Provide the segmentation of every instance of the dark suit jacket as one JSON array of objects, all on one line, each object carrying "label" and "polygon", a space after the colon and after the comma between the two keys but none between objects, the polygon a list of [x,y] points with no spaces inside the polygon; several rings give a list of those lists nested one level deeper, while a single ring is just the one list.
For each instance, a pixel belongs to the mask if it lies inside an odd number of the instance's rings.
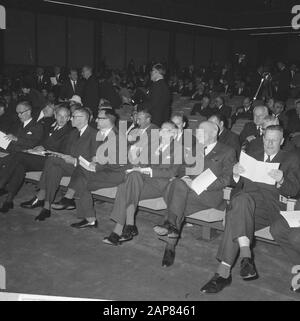
[{"label": "dark suit jacket", "polygon": [[41,141],[43,141],[48,135],[50,131],[51,127],[51,125],[53,125],[55,121],[55,118],[53,117],[44,117],[37,121],[37,124],[41,125],[43,128],[43,134],[41,138]]},{"label": "dark suit jacket", "polygon": [[162,79],[153,83],[149,91],[148,100],[151,106],[150,111],[152,115],[152,122],[156,125],[160,127],[162,123],[170,119],[171,113],[171,97],[169,89],[164,79]]},{"label": "dark suit jacket", "polygon": [[[296,196],[299,192],[300,187],[299,174],[300,169],[299,164],[299,160],[296,154],[283,151],[280,150],[277,155],[273,158],[272,163],[280,163],[279,169],[283,171],[284,181],[280,188],[277,188],[276,185],[272,185],[261,183],[253,182],[248,179],[241,177],[235,188],[234,193],[240,190],[242,190],[247,193],[252,193],[258,192],[262,194],[266,200],[266,207],[270,203],[274,202],[279,204],[279,195],[282,195],[286,197],[291,197]],[[254,151],[250,156],[251,156],[260,161],[264,161],[264,150]]]},{"label": "dark suit jacket", "polygon": [[220,113],[225,117],[227,118],[225,119],[229,119],[231,116],[231,111],[232,113],[231,107],[225,106],[227,105],[222,105],[221,109],[220,109],[216,107],[215,108],[211,108],[210,115],[207,117],[209,117],[214,114]]},{"label": "dark suit jacket", "polygon": [[39,144],[43,136],[43,127],[41,124],[37,124],[34,120],[32,120],[25,126],[27,127],[23,127],[23,123],[20,122],[18,126],[17,130],[14,134],[18,139],[18,141],[15,141],[11,142],[7,149],[10,152],[23,151],[21,150],[33,148]]},{"label": "dark suit jacket", "polygon": [[240,137],[240,141],[241,145],[245,142],[247,137],[254,135],[254,136],[258,137],[260,136],[260,132],[257,128],[254,122],[248,122],[250,123],[246,123],[239,137]]},{"label": "dark suit jacket", "polygon": [[[206,191],[205,191],[199,195],[200,200],[208,207],[217,208],[221,208],[224,203],[223,200],[223,188],[230,185],[232,175],[233,167],[236,161],[235,151],[230,147],[218,142],[211,152],[205,156],[204,161],[204,171],[209,168],[213,172],[217,178],[214,183],[209,186]],[[193,176],[191,178],[193,179],[197,176]]]},{"label": "dark suit jacket", "polygon": [[115,89],[112,83],[113,82],[107,81],[109,80],[104,80],[100,85],[100,98],[106,99],[110,102],[113,109],[119,109],[122,104],[122,100],[119,94]]},{"label": "dark suit jacket", "polygon": [[95,155],[98,144],[96,140],[97,130],[88,126],[82,135],[79,138],[79,133],[77,129],[72,130],[67,141],[65,145],[62,149],[63,149],[63,153],[71,156],[77,158],[81,156],[88,161],[92,161],[92,159]]},{"label": "dark suit jacket", "polygon": [[50,128],[49,132],[41,144],[45,149],[46,150],[52,151],[59,152],[63,153],[67,142],[69,138],[69,136],[73,130],[72,126],[68,122],[66,125],[58,130],[54,131],[54,126]]},{"label": "dark suit jacket", "polygon": [[63,84],[60,91],[60,98],[64,100],[68,100],[72,98],[72,96],[77,95],[79,95],[81,98],[83,94],[83,86],[84,84],[82,80],[77,80],[77,82],[75,88],[75,92],[74,90],[70,78],[63,83]]},{"label": "dark suit jacket", "polygon": [[240,107],[236,110],[235,114],[232,115],[231,120],[231,126],[239,119],[244,119],[253,120],[253,109],[251,106],[249,110],[245,111],[244,107]]},{"label": "dark suit jacket", "polygon": [[45,89],[49,90],[51,86],[51,82],[49,77],[44,75],[43,74],[42,82],[39,82],[39,77],[36,75],[35,75],[33,80],[34,82],[34,88],[38,90],[39,91],[43,90],[41,89]]},{"label": "dark suit jacket", "polygon": [[13,119],[10,116],[7,111],[1,116],[0,117],[0,131],[5,132],[3,133],[7,133],[10,130],[13,123]]},{"label": "dark suit jacket", "polygon": [[33,117],[38,117],[38,116],[40,112],[44,107],[46,102],[44,96],[37,90],[33,88],[31,88],[29,94],[24,96],[22,99],[26,100],[30,102],[32,107],[32,113]]},{"label": "dark suit jacket", "polygon": [[296,111],[296,109],[291,109],[285,112],[285,125],[284,127],[287,135],[291,134],[292,133],[300,132],[300,119]]},{"label": "dark suit jacket", "polygon": [[218,140],[219,142],[231,147],[235,150],[236,154],[237,159],[240,153],[241,146],[240,145],[239,136],[231,131],[225,128],[224,129],[220,136],[219,134]]},{"label": "dark suit jacket", "polygon": [[95,118],[97,117],[98,111],[98,107],[100,99],[99,87],[99,83],[95,76],[91,75],[89,79],[85,81],[83,85],[82,98],[82,102],[84,106],[85,107],[90,108],[93,113]]}]

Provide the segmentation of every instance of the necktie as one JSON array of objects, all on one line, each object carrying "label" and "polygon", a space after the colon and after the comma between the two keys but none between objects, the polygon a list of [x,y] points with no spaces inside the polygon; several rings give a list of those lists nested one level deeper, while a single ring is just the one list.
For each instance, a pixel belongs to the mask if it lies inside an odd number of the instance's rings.
[{"label": "necktie", "polygon": [[73,92],[75,93],[75,81],[72,81]]},{"label": "necktie", "polygon": [[269,154],[265,162],[270,163],[271,161],[270,155]]}]

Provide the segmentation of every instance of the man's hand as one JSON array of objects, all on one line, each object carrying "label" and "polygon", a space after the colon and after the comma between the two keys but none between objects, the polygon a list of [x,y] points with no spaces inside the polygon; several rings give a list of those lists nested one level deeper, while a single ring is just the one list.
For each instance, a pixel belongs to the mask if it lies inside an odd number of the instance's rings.
[{"label": "man's hand", "polygon": [[18,138],[15,136],[11,134],[9,134],[5,136],[6,141],[7,140],[14,141],[18,141]]},{"label": "man's hand", "polygon": [[67,164],[75,165],[76,163],[76,158],[73,157],[68,155],[65,155],[62,157]]},{"label": "man's hand", "polygon": [[245,169],[239,164],[241,163],[238,163],[234,165],[233,170],[233,175],[234,179],[239,179],[240,175],[244,172],[245,172]]},{"label": "man's hand", "polygon": [[249,142],[250,142],[255,139],[257,138],[253,135],[250,136],[249,136],[245,139]]},{"label": "man's hand", "polygon": [[90,161],[89,168],[91,171],[96,171],[96,162],[92,161],[91,163]]},{"label": "man's hand", "polygon": [[271,177],[277,182],[275,183],[282,183],[283,179],[283,171],[277,169],[273,169],[267,174]]}]

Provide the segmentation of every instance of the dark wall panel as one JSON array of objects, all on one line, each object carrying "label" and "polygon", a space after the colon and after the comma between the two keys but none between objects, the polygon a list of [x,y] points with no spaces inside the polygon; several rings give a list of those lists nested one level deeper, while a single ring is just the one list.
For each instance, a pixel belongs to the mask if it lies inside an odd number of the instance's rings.
[{"label": "dark wall panel", "polygon": [[169,45],[169,33],[165,31],[156,30],[152,30],[150,31],[149,50],[149,59],[152,60],[152,59],[158,61],[167,61],[168,59]]},{"label": "dark wall panel", "polygon": [[108,66],[116,68],[123,68],[125,61],[125,27],[121,25],[105,23],[103,23],[103,27],[102,32],[103,32],[102,45],[102,54],[103,58]]},{"label": "dark wall panel", "polygon": [[92,21],[77,19],[69,18],[69,25],[68,42],[69,46],[68,53],[69,66],[74,67],[80,67],[84,65],[84,64],[88,64],[93,66],[94,62],[94,22]]},{"label": "dark wall panel", "polygon": [[175,48],[176,55],[176,59],[178,62],[181,68],[191,65],[193,61],[193,35],[186,34],[182,33],[177,33],[176,36],[176,50]]},{"label": "dark wall panel", "polygon": [[216,61],[217,61],[222,64],[228,61],[229,55],[228,48],[229,50],[229,45],[227,40],[226,39],[218,38],[213,38],[213,60]]},{"label": "dark wall panel", "polygon": [[7,28],[4,33],[5,59],[5,64],[20,64],[31,65],[35,64],[35,45],[34,22],[34,14],[28,12],[16,11],[8,9],[7,12]]},{"label": "dark wall panel", "polygon": [[207,37],[200,36],[196,36],[195,41],[195,65],[198,66],[202,65],[207,66],[209,64],[211,56],[211,50],[212,42],[211,38]]},{"label": "dark wall panel", "polygon": [[127,65],[131,58],[132,59],[134,60],[136,66],[138,66],[146,63],[147,61],[147,33],[148,33],[147,29],[141,28],[128,27],[127,30]]},{"label": "dark wall panel", "polygon": [[66,46],[65,27],[65,18],[58,16],[42,15],[38,15],[37,33],[38,45],[38,64],[43,66],[48,65],[55,65],[64,66],[66,62],[65,59],[66,54],[65,51]]}]

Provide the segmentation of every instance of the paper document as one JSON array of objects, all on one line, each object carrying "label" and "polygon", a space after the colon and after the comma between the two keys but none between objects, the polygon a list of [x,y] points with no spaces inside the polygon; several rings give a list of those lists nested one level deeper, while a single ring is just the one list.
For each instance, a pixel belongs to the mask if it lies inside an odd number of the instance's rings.
[{"label": "paper document", "polygon": [[0,147],[4,149],[5,150],[6,150],[11,141],[12,140],[8,140],[4,137],[6,137],[6,134],[0,131]]},{"label": "paper document", "polygon": [[29,150],[25,150],[24,152],[35,155],[41,156],[45,156],[46,152],[47,151],[39,151],[32,149],[27,149]]},{"label": "paper document", "polygon": [[85,169],[89,171],[93,172],[97,171],[95,169],[90,167],[90,164],[92,163],[89,162],[81,156],[79,158],[79,165],[83,167]]},{"label": "paper document", "polygon": [[214,174],[210,169],[207,169],[194,179],[191,184],[191,188],[199,195],[209,187],[217,178]]},{"label": "paper document", "polygon": [[239,164],[246,170],[240,175],[242,176],[249,179],[254,182],[258,182],[273,185],[275,184],[275,180],[268,174],[272,169],[278,169],[280,165],[280,163],[271,163],[259,161],[248,155],[244,152],[242,151],[240,155],[240,159]]},{"label": "paper document", "polygon": [[285,219],[288,223],[288,225],[292,228],[300,227],[300,211],[281,211],[280,213]]},{"label": "paper document", "polygon": [[57,80],[56,77],[51,77],[50,80],[51,80],[51,84],[54,86],[58,85],[57,84]]}]

